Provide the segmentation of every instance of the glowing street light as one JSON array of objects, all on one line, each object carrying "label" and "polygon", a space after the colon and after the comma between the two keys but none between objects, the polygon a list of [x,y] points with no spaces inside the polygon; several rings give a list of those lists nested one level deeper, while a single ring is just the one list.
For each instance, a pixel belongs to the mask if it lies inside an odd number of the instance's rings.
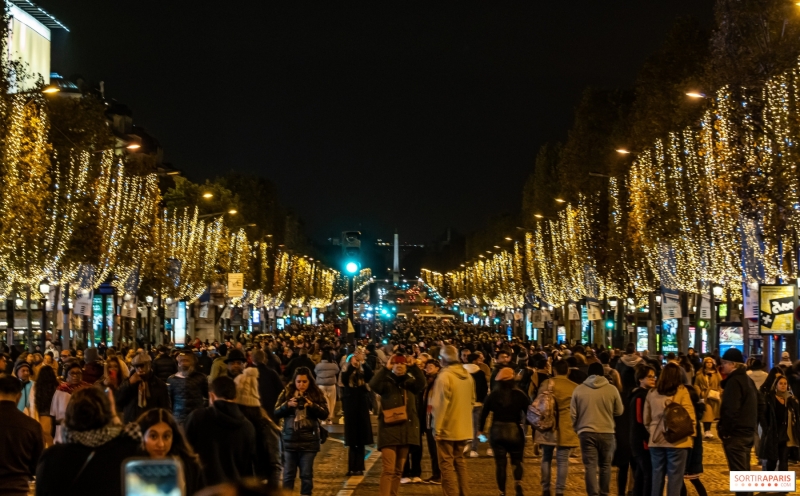
[{"label": "glowing street light", "polygon": [[213,193],[209,192],[205,192],[207,193],[203,193],[202,196],[205,199],[209,199],[213,197],[214,196]]},{"label": "glowing street light", "polygon": [[57,86],[51,84],[46,86],[42,89],[42,93],[47,94],[51,94],[55,93],[60,92],[60,88]]},{"label": "glowing street light", "polygon": [[620,148],[615,150],[617,153],[624,154],[630,154],[632,153],[628,150],[623,148]]},{"label": "glowing street light", "polygon": [[561,198],[556,198],[555,201],[559,203],[564,203],[567,201]]},{"label": "glowing street light", "polygon": [[707,98],[707,97],[704,93],[696,92],[688,92],[687,91],[686,96],[693,98]]},{"label": "glowing street light", "polygon": [[352,275],[356,274],[358,270],[358,265],[354,262],[350,262],[346,264],[345,268],[348,273]]}]

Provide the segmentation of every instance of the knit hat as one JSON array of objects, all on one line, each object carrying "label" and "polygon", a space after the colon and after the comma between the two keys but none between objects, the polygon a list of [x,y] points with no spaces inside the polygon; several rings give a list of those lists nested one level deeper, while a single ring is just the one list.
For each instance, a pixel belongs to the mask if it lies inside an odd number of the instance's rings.
[{"label": "knit hat", "polygon": [[744,360],[742,352],[736,348],[730,348],[723,354],[722,359],[729,362],[744,363]]},{"label": "knit hat", "polygon": [[254,367],[250,367],[245,369],[242,374],[238,375],[234,380],[236,387],[236,403],[246,406],[260,406],[260,397],[258,387],[258,379],[259,373],[258,369]]},{"label": "knit hat", "polygon": [[84,361],[87,363],[95,362],[99,360],[99,354],[97,348],[89,347],[84,352]]},{"label": "knit hat", "polygon": [[514,372],[512,368],[508,367],[502,367],[495,376],[495,380],[498,381],[513,380],[514,376]]},{"label": "knit hat", "polygon": [[17,375],[18,371],[22,368],[27,368],[30,374],[32,371],[30,364],[26,361],[22,360],[18,360],[15,364],[14,366],[14,370],[13,371],[15,376]]},{"label": "knit hat", "polygon": [[784,351],[781,356],[781,361],[790,361],[790,355],[788,352]]}]

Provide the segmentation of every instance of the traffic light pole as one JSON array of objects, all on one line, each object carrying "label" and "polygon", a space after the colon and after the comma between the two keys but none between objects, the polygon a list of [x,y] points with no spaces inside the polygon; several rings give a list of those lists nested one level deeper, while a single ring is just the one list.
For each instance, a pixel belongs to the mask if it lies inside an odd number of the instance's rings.
[{"label": "traffic light pole", "polygon": [[[349,320],[355,330],[354,313],[354,285],[355,273],[348,278],[348,316]],[[353,343],[355,346],[357,339],[357,333],[353,332]]]}]

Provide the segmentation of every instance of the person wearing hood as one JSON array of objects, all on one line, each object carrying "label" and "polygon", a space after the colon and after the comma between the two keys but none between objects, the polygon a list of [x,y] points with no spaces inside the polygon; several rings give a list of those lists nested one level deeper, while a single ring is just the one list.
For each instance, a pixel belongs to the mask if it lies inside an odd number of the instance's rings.
[{"label": "person wearing hood", "polygon": [[[387,366],[378,371],[369,382],[370,389],[381,397],[381,409],[378,419],[378,447],[382,456],[382,468],[380,480],[380,495],[395,496],[398,492],[403,469],[411,445],[420,443],[420,427],[416,396],[421,394],[425,386],[425,378],[412,357],[396,354],[389,359]],[[406,416],[405,420],[386,422],[386,411],[404,409]],[[469,377],[459,362],[457,350],[453,347],[455,363],[465,376]],[[471,403],[467,415],[471,411]]]},{"label": "person wearing hood", "polygon": [[215,379],[211,384],[209,395],[210,406],[197,409],[190,413],[185,425],[186,438],[199,456],[205,479],[205,485],[209,486],[228,482],[237,483],[246,478],[254,475],[253,462],[256,458],[256,434],[254,426],[244,415],[236,402],[236,386],[233,379],[223,375]]},{"label": "person wearing hood", "polygon": [[227,347],[220,346],[217,351],[213,346],[208,349],[211,354],[218,354],[211,364],[211,371],[208,377],[209,384],[213,382],[216,378],[227,374],[226,359]]},{"label": "person wearing hood", "polygon": [[781,376],[775,382],[772,390],[767,394],[765,399],[766,407],[760,419],[762,434],[760,442],[759,456],[762,460],[762,471],[788,471],[788,457],[789,447],[794,447],[800,445],[800,427],[797,422],[800,417],[800,405],[789,389],[788,380],[785,376]]},{"label": "person wearing hood", "polygon": [[781,356],[781,361],[777,365],[785,370],[783,371],[787,371],[791,368],[793,364],[790,358],[790,354],[788,352],[784,351]]},{"label": "person wearing hood", "polygon": [[[515,386],[514,373],[510,368],[503,368],[495,377],[496,385],[481,407],[481,411],[476,428],[481,435],[490,412],[494,415],[489,437],[494,455],[496,471],[496,481],[501,495],[505,494],[507,475],[507,454],[514,468],[515,491],[518,496],[522,496],[522,485],[523,469],[522,464],[525,439],[521,424],[528,406],[529,400],[526,394]],[[482,371],[478,368],[477,373],[482,375]]]},{"label": "person wearing hood", "polygon": [[625,353],[620,358],[615,368],[619,374],[622,385],[622,396],[627,399],[633,390],[639,387],[635,378],[635,369],[638,364],[642,363],[642,359],[635,354],[635,344],[631,342],[626,345]]},{"label": "person wearing hood", "polygon": [[18,410],[32,417],[30,410],[30,404],[32,396],[32,392],[34,383],[32,379],[32,368],[27,361],[18,360],[14,367],[14,374],[21,383],[22,389],[20,397],[17,406]]},{"label": "person wearing hood", "polygon": [[128,423],[135,422],[143,412],[153,408],[163,408],[171,411],[170,397],[166,384],[155,376],[151,369],[151,357],[143,352],[134,357],[132,362],[135,372],[122,382],[116,395],[118,405],[123,408],[123,422]]},{"label": "person wearing hood", "polygon": [[282,477],[281,442],[280,429],[272,420],[265,409],[261,405],[259,381],[260,369],[251,366],[234,379],[236,386],[236,402],[244,415],[254,426],[256,437],[256,457],[254,461],[254,472],[259,480],[267,480],[269,488],[275,491],[280,490]]},{"label": "person wearing hood", "polygon": [[757,389],[760,389],[764,383],[768,375],[768,373],[763,370],[763,365],[760,359],[753,359],[746,373],[747,373],[748,377],[753,381]]},{"label": "person wearing hood", "polygon": [[486,397],[488,393],[488,385],[485,376],[477,363],[479,356],[474,353],[470,353],[467,358],[467,362],[463,366],[473,379],[476,399],[473,405],[472,415],[473,423],[473,438],[470,446],[469,457],[474,458],[479,456],[477,451],[479,442],[478,430],[481,430],[479,421],[483,407],[483,401]]},{"label": "person wearing hood", "polygon": [[700,398],[707,404],[702,419],[705,440],[713,438],[711,427],[712,422],[719,418],[720,414],[721,396],[721,385],[722,378],[717,370],[715,362],[713,358],[708,356],[704,358],[702,369],[697,374],[695,379],[694,388]]},{"label": "person wearing hood", "polygon": [[[458,351],[453,345],[447,345],[439,352],[443,367],[435,383],[429,399],[431,410],[431,426],[437,446],[438,461],[442,475],[442,487],[444,496],[455,496],[469,493],[467,472],[465,459],[461,456],[464,444],[472,438],[472,411],[476,398],[473,378],[458,361]],[[495,380],[500,371],[503,367],[496,369]]]},{"label": "person wearing hood", "polygon": [[[724,354],[721,361],[723,372],[727,378],[721,382],[721,386],[724,391],[720,408],[720,419],[717,426],[717,431],[722,442],[729,469],[733,471],[750,471],[751,450],[753,446],[759,409],[758,394],[754,384],[746,375],[742,353],[737,348],[730,348]],[[744,495],[753,493],[740,493]]]},{"label": "person wearing hood", "polygon": [[587,492],[590,496],[605,495],[609,493],[611,473],[611,464],[615,449],[615,426],[614,417],[623,414],[624,408],[618,389],[605,378],[600,364],[593,364],[590,376],[574,390],[569,408],[573,427],[579,438],[582,458],[585,468],[585,479]]},{"label": "person wearing hood", "polygon": [[536,430],[534,434],[534,441],[541,446],[542,456],[541,473],[542,489],[544,494],[550,495],[552,461],[555,454],[557,467],[556,484],[556,495],[559,496],[565,493],[569,467],[569,455],[570,449],[579,446],[579,439],[572,426],[572,421],[570,415],[570,408],[572,396],[577,385],[568,379],[569,367],[565,360],[559,360],[553,364],[554,378],[544,380],[539,387],[539,395],[551,390],[556,403],[556,427],[547,431]]},{"label": "person wearing hood", "polygon": [[644,411],[644,422],[648,429],[649,435],[648,447],[650,452],[652,468],[652,494],[663,494],[664,477],[667,476],[667,496],[679,496],[683,485],[683,478],[690,449],[694,446],[694,434],[673,442],[668,441],[664,435],[664,418],[668,404],[675,403],[683,407],[689,415],[693,426],[696,422],[696,418],[694,404],[683,379],[680,367],[675,363],[670,362],[664,367],[655,388],[649,390],[646,399]]}]

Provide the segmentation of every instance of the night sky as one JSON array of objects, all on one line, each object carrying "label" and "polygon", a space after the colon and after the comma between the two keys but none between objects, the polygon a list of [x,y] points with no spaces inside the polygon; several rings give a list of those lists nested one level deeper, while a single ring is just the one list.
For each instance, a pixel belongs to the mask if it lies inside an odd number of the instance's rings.
[{"label": "night sky", "polygon": [[388,236],[396,226],[407,242],[428,242],[451,227],[466,233],[485,224],[490,215],[518,210],[523,185],[542,142],[564,139],[584,87],[630,87],[645,58],[658,47],[677,16],[692,16],[711,26],[713,0],[608,0],[496,2],[336,2],[181,2],[177,1],[37,0],[39,4],[71,28],[62,46],[54,47],[53,69],[68,77],[78,73],[93,81],[105,80],[106,96],[130,105],[136,123],[158,138],[165,150],[165,159],[195,182],[230,170],[268,177],[278,185],[282,201],[305,220],[307,234],[321,240],[343,229],[359,228],[375,237]]}]

